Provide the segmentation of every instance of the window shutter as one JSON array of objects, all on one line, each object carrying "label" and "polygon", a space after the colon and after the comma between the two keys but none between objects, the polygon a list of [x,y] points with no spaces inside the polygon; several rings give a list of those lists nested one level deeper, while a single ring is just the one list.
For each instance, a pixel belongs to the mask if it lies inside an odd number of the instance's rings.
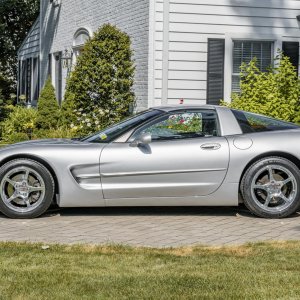
[{"label": "window shutter", "polygon": [[56,96],[59,103],[60,104],[61,104],[62,98],[62,52],[60,52],[55,55],[55,82]]},{"label": "window shutter", "polygon": [[51,77],[52,79],[52,54],[49,54],[48,57],[48,77]]},{"label": "window shutter", "polygon": [[296,69],[297,75],[298,75],[299,57],[299,42],[283,42],[282,46],[283,54],[289,57],[291,62]]},{"label": "window shutter", "polygon": [[207,78],[207,104],[218,105],[223,98],[224,94],[224,67],[225,45],[225,39],[208,39],[208,55]]}]

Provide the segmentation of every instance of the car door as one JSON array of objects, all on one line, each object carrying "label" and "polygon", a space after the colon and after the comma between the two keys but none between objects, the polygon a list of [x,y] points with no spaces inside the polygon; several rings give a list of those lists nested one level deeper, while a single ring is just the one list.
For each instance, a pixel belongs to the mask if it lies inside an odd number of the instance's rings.
[{"label": "car door", "polygon": [[[218,189],[225,177],[229,161],[229,148],[226,138],[219,136],[217,113],[213,110],[195,110],[170,113],[136,130],[127,143],[111,143],[102,151],[100,162],[100,168],[102,187],[105,199],[136,198],[168,197],[204,196],[212,193]],[[134,140],[144,133],[152,134],[152,143],[135,145]]]}]

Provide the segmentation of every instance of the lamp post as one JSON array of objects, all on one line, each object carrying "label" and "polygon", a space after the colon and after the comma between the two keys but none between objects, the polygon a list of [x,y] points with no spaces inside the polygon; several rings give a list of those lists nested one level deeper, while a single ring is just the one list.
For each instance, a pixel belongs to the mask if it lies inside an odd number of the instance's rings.
[{"label": "lamp post", "polygon": [[55,7],[59,6],[61,1],[62,0],[50,0],[50,3]]},{"label": "lamp post", "polygon": [[67,74],[69,75],[70,71],[71,73],[72,68],[73,56],[73,52],[71,48],[71,50],[65,49],[65,50],[62,55],[61,60],[62,60],[62,64],[63,68],[67,69]]}]

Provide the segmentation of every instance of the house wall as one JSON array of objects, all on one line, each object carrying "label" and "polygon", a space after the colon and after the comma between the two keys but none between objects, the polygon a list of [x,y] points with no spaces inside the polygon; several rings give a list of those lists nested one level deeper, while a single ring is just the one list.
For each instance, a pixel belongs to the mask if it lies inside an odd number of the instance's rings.
[{"label": "house wall", "polygon": [[[113,24],[130,35],[134,52],[134,59],[136,63],[136,69],[135,84],[134,88],[137,99],[138,110],[148,107],[148,58],[149,18],[149,0],[128,0],[124,1],[110,0],[62,0],[60,6],[54,7],[45,0],[41,7],[43,22],[42,38],[43,44],[41,51],[43,54],[43,61],[41,66],[42,72],[42,83],[47,76],[48,66],[48,54],[63,51],[66,49],[72,49],[74,35],[78,29],[83,28],[87,29],[91,34],[97,30],[102,24],[107,23]],[[62,84],[64,90],[67,73],[67,69],[63,68],[63,80]],[[54,71],[54,67],[52,63],[52,74]]]},{"label": "house wall", "polygon": [[207,48],[209,38],[218,38],[225,39],[225,65],[224,88],[224,99],[230,101],[231,84],[233,40],[238,39],[261,40],[274,41],[274,52],[282,47],[282,41],[300,41],[300,34],[299,23],[295,17],[300,14],[300,1],[292,0],[213,0],[155,0],[155,30],[154,45],[155,57],[153,65],[154,78],[153,91],[156,105],[168,103],[178,103],[181,98],[185,99],[185,103],[206,103],[207,95]]}]

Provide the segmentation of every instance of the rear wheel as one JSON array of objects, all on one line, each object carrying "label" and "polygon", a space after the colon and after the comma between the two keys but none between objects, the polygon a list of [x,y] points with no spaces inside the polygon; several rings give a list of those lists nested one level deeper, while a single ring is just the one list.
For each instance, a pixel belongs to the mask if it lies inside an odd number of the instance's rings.
[{"label": "rear wheel", "polygon": [[260,160],[254,163],[246,172],[241,183],[241,190],[245,204],[249,210],[258,216],[269,218],[281,218],[286,217],[294,213],[299,209],[300,205],[299,196],[300,198],[300,181],[299,170],[295,164],[286,159],[278,157],[268,157]]},{"label": "rear wheel", "polygon": [[5,164],[0,170],[0,211],[10,218],[34,218],[39,216],[45,212],[48,209],[52,202],[54,194],[54,181],[50,172],[41,164],[35,161],[28,159],[16,159]]}]

